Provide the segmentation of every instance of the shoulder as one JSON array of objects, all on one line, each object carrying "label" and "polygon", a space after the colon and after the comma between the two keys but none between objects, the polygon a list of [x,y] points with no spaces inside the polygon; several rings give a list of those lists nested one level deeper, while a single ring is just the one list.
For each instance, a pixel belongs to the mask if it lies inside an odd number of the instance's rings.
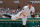
[{"label": "shoulder", "polygon": [[25,6],[21,9],[24,10],[28,7],[26,6]]},{"label": "shoulder", "polygon": [[29,6],[25,6],[22,8],[27,8]]}]

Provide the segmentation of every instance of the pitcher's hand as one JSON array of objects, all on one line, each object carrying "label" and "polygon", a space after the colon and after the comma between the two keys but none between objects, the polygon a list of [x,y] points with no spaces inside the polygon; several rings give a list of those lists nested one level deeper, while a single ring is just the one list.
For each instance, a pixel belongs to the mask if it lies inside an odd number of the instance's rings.
[{"label": "pitcher's hand", "polygon": [[16,17],[17,20],[19,17]]}]

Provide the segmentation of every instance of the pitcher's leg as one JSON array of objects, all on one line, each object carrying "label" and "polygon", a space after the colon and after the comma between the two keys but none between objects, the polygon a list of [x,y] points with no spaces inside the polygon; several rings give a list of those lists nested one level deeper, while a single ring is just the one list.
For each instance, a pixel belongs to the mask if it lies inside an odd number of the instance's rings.
[{"label": "pitcher's leg", "polygon": [[23,27],[25,27],[26,23],[26,21],[23,21]]},{"label": "pitcher's leg", "polygon": [[26,17],[24,18],[22,18],[23,23],[23,27],[25,27],[27,19]]}]

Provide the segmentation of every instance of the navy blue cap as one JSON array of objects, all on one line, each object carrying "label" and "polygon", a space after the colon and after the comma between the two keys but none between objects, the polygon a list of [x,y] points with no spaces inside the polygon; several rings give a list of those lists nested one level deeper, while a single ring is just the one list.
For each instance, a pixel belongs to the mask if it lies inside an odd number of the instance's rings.
[{"label": "navy blue cap", "polygon": [[33,3],[29,1],[28,3],[32,4]]}]

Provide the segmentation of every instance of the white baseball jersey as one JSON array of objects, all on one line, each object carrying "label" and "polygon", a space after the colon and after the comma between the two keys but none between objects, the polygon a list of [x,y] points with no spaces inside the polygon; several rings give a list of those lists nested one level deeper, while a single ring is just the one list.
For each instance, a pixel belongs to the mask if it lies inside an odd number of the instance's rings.
[{"label": "white baseball jersey", "polygon": [[35,12],[35,10],[33,6],[32,5],[30,9],[29,10],[29,5],[25,6],[24,6],[22,10],[24,15],[25,15],[25,16],[29,14],[29,16],[31,11],[34,12]]}]

